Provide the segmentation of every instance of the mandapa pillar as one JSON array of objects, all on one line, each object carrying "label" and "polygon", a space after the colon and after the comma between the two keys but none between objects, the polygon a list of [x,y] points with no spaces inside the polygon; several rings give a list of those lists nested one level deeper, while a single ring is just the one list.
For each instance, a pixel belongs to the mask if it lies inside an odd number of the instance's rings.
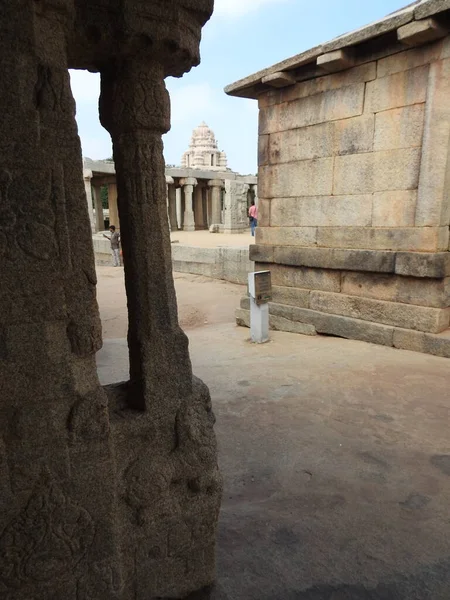
[{"label": "mandapa pillar", "polygon": [[211,180],[207,183],[211,189],[211,196],[212,194],[211,203],[211,225],[220,225],[222,220],[221,214],[222,210],[222,205],[221,207],[222,199],[221,195],[224,182],[221,180]]},{"label": "mandapa pillar", "polygon": [[167,210],[169,227],[170,231],[177,231],[176,216],[176,204],[175,206],[176,199],[174,194],[172,190],[174,190],[174,179],[170,176],[166,176],[166,194]]},{"label": "mandapa pillar", "polygon": [[96,186],[92,186],[95,208],[95,231],[97,232],[104,231],[105,227],[103,206],[101,196],[101,192],[100,187]]},{"label": "mandapa pillar", "polygon": [[91,183],[93,175],[92,171],[84,168],[83,173],[84,183],[85,187],[87,204],[89,216],[91,227],[92,232],[95,233],[96,231],[96,225],[95,221],[94,212],[93,193]]},{"label": "mandapa pillar", "polygon": [[194,188],[197,184],[197,180],[194,178],[188,178],[180,180],[180,184],[183,188],[185,201],[184,221],[183,230],[186,231],[195,231],[195,221],[193,203],[193,196]]},{"label": "mandapa pillar", "polygon": [[117,183],[108,184],[108,198],[109,218],[109,222],[110,226],[114,225],[119,232],[120,228],[120,222],[118,208],[118,202]]}]

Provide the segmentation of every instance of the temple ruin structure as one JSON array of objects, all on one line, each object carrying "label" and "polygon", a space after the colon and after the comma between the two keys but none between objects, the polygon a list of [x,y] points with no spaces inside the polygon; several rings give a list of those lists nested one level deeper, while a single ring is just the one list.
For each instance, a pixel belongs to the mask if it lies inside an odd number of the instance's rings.
[{"label": "temple ruin structure", "polygon": [[[271,269],[274,292],[270,308],[272,327],[309,334],[324,333],[450,357],[450,263],[449,240],[450,206],[450,0],[419,0],[375,23],[300,54],[227,87],[228,95],[258,99],[260,112],[259,129],[259,214],[256,241],[249,254],[260,269]],[[240,323],[248,324],[248,299],[244,298],[237,316]]]},{"label": "temple ruin structure", "polygon": [[[171,230],[195,231],[208,229],[215,233],[240,233],[248,229],[248,208],[252,200],[257,201],[257,176],[241,175],[227,168],[226,154],[218,150],[214,132],[203,122],[193,132],[189,150],[182,156],[182,167],[165,167],[168,217]],[[95,161],[85,157],[83,171],[88,205],[93,234],[103,231],[106,227],[105,218],[100,192],[102,186],[108,186],[108,202],[109,206],[108,223],[120,227],[117,200],[117,185],[114,161]],[[101,237],[96,245],[103,243]]]},{"label": "temple ruin structure", "polygon": [[[166,75],[180,76],[199,62],[200,30],[212,13],[213,0],[137,0],[92,2],[85,0],[10,0],[0,6],[0,140],[0,597],[6,600],[143,600],[184,597],[213,583],[215,566],[215,532],[221,493],[210,397],[207,387],[192,375],[187,338],[179,327],[172,271],[161,135],[169,130],[169,99],[164,82]],[[67,68],[86,69],[101,73],[100,119],[112,137],[116,169],[118,214],[120,218],[128,301],[130,381],[101,388],[96,372],[95,353],[102,345],[91,230],[82,175],[82,159]]]}]

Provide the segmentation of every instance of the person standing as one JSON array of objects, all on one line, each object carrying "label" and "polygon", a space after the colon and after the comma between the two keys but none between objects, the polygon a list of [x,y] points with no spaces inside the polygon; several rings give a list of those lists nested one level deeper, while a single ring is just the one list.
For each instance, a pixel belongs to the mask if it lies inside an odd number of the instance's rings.
[{"label": "person standing", "polygon": [[116,228],[113,224],[109,228],[111,235],[109,236],[103,234],[103,236],[110,241],[111,251],[113,262],[113,266],[116,267],[120,266],[120,233],[116,232]]},{"label": "person standing", "polygon": [[251,203],[248,213],[250,224],[251,230],[251,234],[254,238],[255,234],[255,230],[257,226],[257,224],[258,210],[254,200],[252,200]]}]

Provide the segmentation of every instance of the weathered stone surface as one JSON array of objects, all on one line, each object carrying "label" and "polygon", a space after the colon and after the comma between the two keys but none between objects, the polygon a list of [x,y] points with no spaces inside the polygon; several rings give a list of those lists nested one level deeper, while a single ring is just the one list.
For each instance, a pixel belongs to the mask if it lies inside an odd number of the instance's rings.
[{"label": "weathered stone surface", "polygon": [[324,228],[320,226],[317,230],[317,245],[323,247],[352,248],[382,250],[396,250],[424,252],[438,252],[447,250],[449,238],[448,227],[437,227],[419,228],[415,227],[403,228],[388,228],[332,227]]},{"label": "weathered stone surface", "polygon": [[274,262],[274,247],[267,245],[256,244],[254,245],[250,245],[249,250],[249,257],[251,261],[262,263],[270,263]]},{"label": "weathered stone surface", "polygon": [[262,198],[259,198],[258,203],[258,227],[269,227],[271,224],[271,200],[266,199]]},{"label": "weathered stone surface", "polygon": [[398,191],[378,192],[373,195],[373,204],[372,227],[413,227],[414,225],[417,196],[417,191],[413,190],[407,190],[403,191]]},{"label": "weathered stone surface", "polygon": [[287,228],[277,227],[257,227],[256,232],[256,243],[264,245],[279,245],[302,246],[308,246],[315,245],[316,241],[317,231],[316,227],[291,227]]},{"label": "weathered stone surface", "polygon": [[374,115],[363,115],[363,116],[346,119],[334,123],[335,130],[334,149],[334,154],[358,154],[366,152],[371,152],[374,148],[374,133],[375,119]]},{"label": "weathered stone surface", "polygon": [[258,140],[258,166],[263,166],[269,164],[269,151],[270,135],[259,135]]},{"label": "weathered stone surface", "polygon": [[450,252],[432,253],[408,252],[404,253],[400,252],[396,254],[395,265],[395,273],[400,275],[407,276],[435,278],[444,278],[450,276]]},{"label": "weathered stone surface", "polygon": [[439,333],[449,327],[449,310],[433,308],[390,302],[340,294],[312,291],[310,297],[310,308],[322,312],[342,315],[367,321],[433,333]]},{"label": "weathered stone surface", "polygon": [[[293,267],[281,265],[272,265],[270,268],[272,279],[272,285],[277,286],[303,288],[318,290],[322,290],[340,292],[340,272],[317,269],[313,269],[301,267]],[[256,264],[256,270],[264,270],[268,266]]]},{"label": "weathered stone surface", "polygon": [[447,358],[450,358],[450,329],[440,334],[432,334],[409,330],[401,329],[394,329],[393,344],[396,348],[426,353]]},{"label": "weathered stone surface", "polygon": [[429,85],[425,119],[425,129],[420,174],[420,179],[415,224],[421,226],[449,225],[450,219],[450,104],[450,59],[434,62],[430,67]]},{"label": "weathered stone surface", "polygon": [[450,10],[450,0],[431,0],[428,2],[422,3],[417,6],[414,11],[414,19],[423,19],[435,14],[437,14],[446,10]]},{"label": "weathered stone surface", "polygon": [[264,198],[309,196],[314,195],[331,195],[332,191],[333,177],[333,158],[320,158],[322,159],[307,160],[291,163],[287,163],[260,167],[259,172],[259,195]]},{"label": "weathered stone surface", "polygon": [[372,222],[372,195],[356,195],[354,196],[326,196],[291,198],[274,198],[271,202],[271,226],[278,227],[351,226],[370,226]]},{"label": "weathered stone surface", "polygon": [[298,83],[294,86],[285,89],[267,98],[268,105],[277,103],[288,102],[309,96],[346,87],[353,84],[362,83],[376,79],[377,73],[377,67],[376,62],[370,62],[336,74],[324,76]]},{"label": "weathered stone surface", "polygon": [[283,304],[307,308],[309,307],[309,302],[310,290],[301,289],[293,287],[273,286],[273,302]]},{"label": "weathered stone surface", "polygon": [[400,42],[410,46],[425,44],[445,36],[448,31],[435,19],[429,18],[426,19],[415,21],[403,26],[397,30],[397,35]]},{"label": "weathered stone surface", "polygon": [[441,50],[441,44],[434,44],[420,47],[393,54],[379,60],[377,64],[377,72],[379,79],[393,74],[423,66],[439,58]]},{"label": "weathered stone surface", "polygon": [[358,194],[364,194],[379,191],[416,189],[418,184],[421,153],[419,148],[406,148],[408,149],[390,150],[370,153],[341,156],[336,156],[333,183],[333,195]]},{"label": "weathered stone surface", "polygon": [[335,50],[318,56],[316,62],[317,66],[326,71],[333,72],[347,69],[354,65],[354,58],[351,50],[343,49]]},{"label": "weathered stone surface", "polygon": [[[105,0],[100,7],[84,0],[24,1],[4,4],[0,10],[1,79],[0,104],[0,142],[0,382],[0,464],[0,595],[9,600],[77,600],[182,597],[212,583],[214,576],[214,542],[221,490],[210,397],[207,387],[192,376],[187,339],[179,327],[171,267],[164,168],[161,136],[169,129],[169,101],[163,78],[182,74],[198,62],[200,31],[213,9],[211,0],[199,0],[192,9],[184,0],[117,3]],[[117,173],[118,197],[128,299],[130,381],[105,390],[99,385],[94,356],[101,346],[101,327],[96,300],[96,281],[90,224],[82,175],[83,169],[68,67],[102,72],[101,121],[112,135]],[[169,376],[173,360],[177,365],[177,377]]]},{"label": "weathered stone surface", "polygon": [[326,123],[307,127],[270,134],[269,164],[275,164],[333,156],[334,130],[334,123]]},{"label": "weathered stone surface", "polygon": [[[394,272],[395,264],[395,253],[369,250],[355,250],[332,248],[303,248],[281,247],[268,248],[268,252],[266,255],[264,246],[256,246],[256,253],[260,252],[262,257],[269,260],[263,260],[260,262],[273,262],[288,265],[311,267],[352,271],[353,270],[359,271],[382,272],[390,273]],[[260,260],[256,258],[253,260]]]},{"label": "weathered stone surface", "polygon": [[279,131],[283,131],[356,116],[362,114],[364,101],[365,83],[358,83],[339,89],[328,91],[316,96],[310,96],[294,101],[268,107],[261,109],[260,114],[259,134],[273,133]]},{"label": "weathered stone surface", "polygon": [[424,124],[425,104],[417,104],[410,106],[388,110],[375,115],[375,127],[374,150],[376,151],[415,147],[420,147],[422,143]]},{"label": "weathered stone surface", "polygon": [[404,71],[385,77],[379,78],[367,84],[365,111],[375,113],[382,111],[414,104],[423,103],[426,101],[426,95],[429,67],[426,65],[408,71]]},{"label": "weathered stone surface", "polygon": [[276,316],[291,320],[295,322],[300,322],[313,325],[318,333],[322,333],[350,339],[354,339],[388,346],[392,346],[393,341],[393,332],[394,328],[378,324],[338,315],[328,314],[314,310],[293,307],[272,303],[270,306],[270,313]]},{"label": "weathered stone surface", "polygon": [[341,289],[343,294],[352,295],[394,302],[440,308],[445,308],[449,306],[449,290],[450,278],[439,279],[406,277],[392,274],[358,273],[347,272],[342,274]]}]

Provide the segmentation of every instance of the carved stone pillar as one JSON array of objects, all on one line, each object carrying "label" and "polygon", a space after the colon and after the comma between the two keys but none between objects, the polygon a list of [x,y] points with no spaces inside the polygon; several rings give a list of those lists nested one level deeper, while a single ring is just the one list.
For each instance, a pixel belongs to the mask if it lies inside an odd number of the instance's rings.
[{"label": "carved stone pillar", "polygon": [[118,209],[118,197],[117,186],[114,182],[108,185],[108,198],[109,218],[109,222],[110,226],[114,225],[119,232],[120,228],[120,221]]},{"label": "carved stone pillar", "polygon": [[194,188],[197,184],[197,180],[194,178],[188,178],[180,180],[180,184],[183,186],[185,202],[184,220],[183,231],[195,231],[195,220],[193,204],[193,196]]},{"label": "carved stone pillar", "polygon": [[95,210],[95,224],[96,232],[104,231],[105,227],[104,214],[102,201],[101,196],[101,189],[97,186],[92,186],[94,198]]},{"label": "carved stone pillar", "polygon": [[221,204],[222,200],[221,196],[223,184],[225,183],[221,180],[210,180],[208,183],[211,189],[212,199],[211,203],[212,207],[211,225],[217,225],[221,224]]},{"label": "carved stone pillar", "polygon": [[84,169],[83,174],[85,187],[88,210],[91,227],[92,232],[95,233],[96,227],[94,215],[93,196],[91,184],[92,177],[93,175],[91,170]]}]

